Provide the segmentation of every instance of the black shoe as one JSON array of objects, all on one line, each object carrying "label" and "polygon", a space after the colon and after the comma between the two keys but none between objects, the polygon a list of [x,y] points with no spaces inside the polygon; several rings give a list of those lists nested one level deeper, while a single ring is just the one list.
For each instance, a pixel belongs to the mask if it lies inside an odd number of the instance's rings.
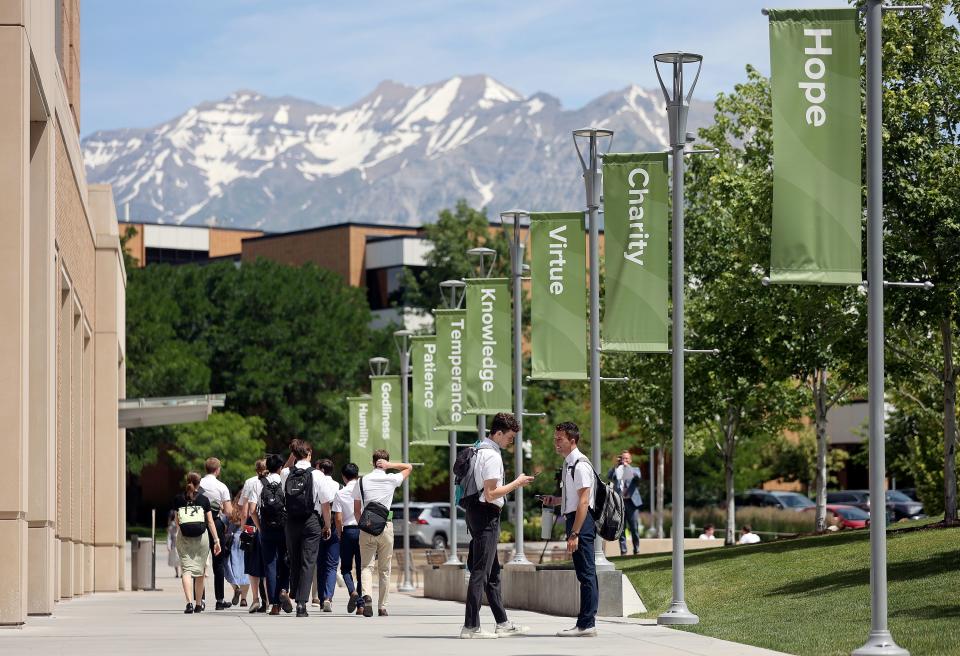
[{"label": "black shoe", "polygon": [[193,609],[194,614],[198,614],[205,611],[205,602],[201,601],[201,603],[197,605],[194,606],[194,611]]},{"label": "black shoe", "polygon": [[259,602],[255,604],[252,604],[249,611],[248,612],[249,614],[253,614],[259,612],[260,608],[260,606]]},{"label": "black shoe", "polygon": [[268,604],[264,601],[260,600],[260,605],[258,611],[260,613],[267,613],[268,611]]},{"label": "black shoe", "polygon": [[301,603],[297,603],[296,610],[296,617],[309,617],[306,607],[306,605]]},{"label": "black shoe", "polygon": [[373,615],[373,611],[372,602],[370,605],[366,605],[363,609],[363,616],[366,617],[372,617]]},{"label": "black shoe", "polygon": [[386,608],[380,608],[378,611],[378,616],[388,616],[388,612]]},{"label": "black shoe", "polygon": [[184,612],[186,614],[193,614],[194,612],[194,605],[191,603],[187,603]]},{"label": "black shoe", "polygon": [[[234,595],[232,599],[231,605],[235,606],[239,605],[241,597],[240,589],[234,591]],[[246,605],[246,601],[244,598],[244,605]]]},{"label": "black shoe", "polygon": [[353,614],[356,610],[358,598],[358,594],[355,592],[350,595],[350,598],[348,602],[347,609],[348,614]]},{"label": "black shoe", "polygon": [[293,612],[293,604],[288,594],[284,593],[281,596],[281,606],[283,611],[288,614]]},{"label": "black shoe", "polygon": [[228,602],[221,601],[217,601],[215,607],[216,611],[223,610],[230,608],[232,604]]}]

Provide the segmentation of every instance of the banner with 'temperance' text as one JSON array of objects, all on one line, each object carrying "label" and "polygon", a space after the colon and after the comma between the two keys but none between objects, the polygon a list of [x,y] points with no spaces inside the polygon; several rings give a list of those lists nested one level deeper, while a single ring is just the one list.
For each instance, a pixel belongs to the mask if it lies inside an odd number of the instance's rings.
[{"label": "banner with 'temperance' text", "polygon": [[434,311],[437,352],[436,393],[437,418],[434,431],[476,432],[477,428],[474,418],[466,413],[464,354],[466,335],[466,310],[438,309]]}]

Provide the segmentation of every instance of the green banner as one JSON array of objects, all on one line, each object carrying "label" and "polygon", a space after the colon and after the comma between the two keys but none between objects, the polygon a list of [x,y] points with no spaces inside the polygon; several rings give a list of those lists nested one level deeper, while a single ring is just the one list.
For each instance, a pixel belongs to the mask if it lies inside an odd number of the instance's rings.
[{"label": "green banner", "polygon": [[401,456],[402,446],[402,430],[401,381],[399,376],[393,375],[385,376],[370,376],[371,383],[372,409],[370,414],[371,422],[371,451],[379,449],[386,449],[393,460],[398,461]]},{"label": "green banner", "polygon": [[773,211],[770,279],[776,283],[858,284],[864,279],[861,270],[861,121],[860,40],[857,31],[857,9],[770,10],[771,84],[774,165],[773,170]]},{"label": "green banner", "polygon": [[413,385],[411,397],[412,408],[411,415],[410,443],[437,446],[445,446],[449,443],[445,437],[433,431],[437,415],[437,379],[436,336],[412,336],[411,362]]},{"label": "green banner", "polygon": [[509,278],[487,278],[466,280],[466,320],[467,332],[465,356],[466,413],[491,415],[501,412],[512,412],[512,317]]},{"label": "green banner", "polygon": [[350,461],[358,465],[361,473],[366,473],[372,470],[372,455],[373,449],[370,437],[370,418],[372,399],[368,396],[347,398],[349,405],[350,437]]},{"label": "green banner", "polygon": [[584,212],[579,212],[530,213],[531,260],[531,378],[544,380],[551,379],[584,380],[587,376],[586,238]]},{"label": "green banner", "polygon": [[477,428],[474,418],[465,414],[465,386],[464,353],[466,333],[466,310],[439,310],[434,310],[437,352],[436,393],[437,418],[434,431],[476,432]]},{"label": "green banner", "polygon": [[638,154],[609,154],[604,157],[603,169],[605,278],[604,311],[601,333],[601,348],[606,351],[645,352],[667,352],[669,328],[668,312],[669,282],[668,256],[670,235],[667,206],[667,153],[642,153]]}]

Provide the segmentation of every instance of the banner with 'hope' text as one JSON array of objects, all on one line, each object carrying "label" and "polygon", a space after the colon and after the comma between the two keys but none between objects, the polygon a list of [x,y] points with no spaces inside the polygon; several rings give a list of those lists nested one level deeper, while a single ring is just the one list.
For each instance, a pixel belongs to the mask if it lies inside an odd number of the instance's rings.
[{"label": "banner with 'hope' text", "polygon": [[641,153],[637,154],[609,154],[604,157],[603,174],[604,222],[605,243],[604,247],[606,271],[601,346],[606,351],[647,352],[665,352],[669,350],[668,337],[669,324],[668,317],[669,271],[668,267],[669,231],[667,205],[667,153]]},{"label": "banner with 'hope' text", "polygon": [[437,352],[436,393],[435,399],[437,415],[434,431],[476,432],[477,428],[474,418],[466,414],[464,355],[466,332],[466,310],[438,309],[434,311]]},{"label": "banner with 'hope' text", "polygon": [[367,396],[347,398],[349,406],[350,438],[350,461],[357,464],[361,473],[366,473],[372,470],[372,443],[370,439],[370,423],[371,397]]},{"label": "banner with 'hope' text", "polygon": [[512,331],[511,302],[508,278],[490,278],[466,280],[466,314],[467,335],[465,355],[466,390],[466,413],[488,415],[512,411]]},{"label": "banner with 'hope' text", "polygon": [[393,375],[384,376],[370,376],[372,401],[370,440],[372,447],[371,452],[378,449],[386,449],[393,460],[399,460],[402,448],[402,433],[401,380],[399,376]]},{"label": "banner with 'hope' text", "polygon": [[857,31],[857,9],[770,10],[771,86],[773,143],[773,210],[770,277],[772,282],[802,284],[859,284],[863,278],[861,270],[861,137],[860,40]]},{"label": "banner with 'hope' text", "polygon": [[413,385],[411,399],[412,405],[410,433],[410,444],[444,446],[448,444],[446,437],[434,432],[433,429],[436,424],[437,410],[436,400],[437,388],[437,354],[436,336],[412,336],[411,360]]}]

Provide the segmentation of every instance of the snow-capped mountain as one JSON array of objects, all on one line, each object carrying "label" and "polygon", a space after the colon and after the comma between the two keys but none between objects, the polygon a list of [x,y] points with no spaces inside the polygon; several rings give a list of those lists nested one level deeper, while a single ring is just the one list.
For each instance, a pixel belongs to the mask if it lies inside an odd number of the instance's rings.
[{"label": "snow-capped mountain", "polygon": [[[570,131],[587,125],[614,129],[613,150],[621,152],[659,150],[666,146],[667,122],[661,94],[634,86],[604,95],[577,110],[564,110],[557,99],[541,92],[526,98],[486,75],[457,77],[417,88],[386,81],[353,105],[338,109],[291,97],[269,98],[252,91],[239,91],[222,100],[204,103],[155,128],[100,131],[86,137],[82,144],[90,182],[111,182],[118,204],[129,203],[132,220],[256,228],[285,231],[348,221],[416,225],[435,220],[438,211],[464,197],[472,206],[489,208],[491,213],[514,207],[544,210],[577,209],[584,203],[580,169]],[[695,101],[690,115],[690,130],[705,124],[711,108]]]}]

